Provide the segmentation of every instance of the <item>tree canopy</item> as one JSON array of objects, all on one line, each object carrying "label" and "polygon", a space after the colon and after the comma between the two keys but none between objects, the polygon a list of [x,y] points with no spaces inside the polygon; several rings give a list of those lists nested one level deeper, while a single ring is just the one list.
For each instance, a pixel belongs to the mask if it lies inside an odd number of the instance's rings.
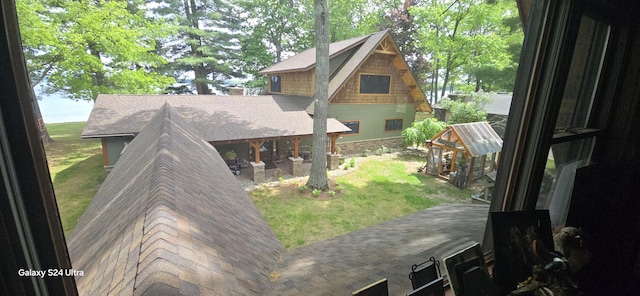
[{"label": "tree canopy", "polygon": [[451,124],[466,123],[473,122],[486,121],[487,115],[484,110],[486,105],[492,103],[495,93],[493,93],[475,92],[477,93],[472,93],[469,100],[463,99],[457,100],[453,100],[446,98],[440,101],[440,105],[444,108],[448,110],[451,114],[446,123]]},{"label": "tree canopy", "polygon": [[[63,91],[71,99],[93,99],[99,93],[194,93],[207,94],[222,91],[224,83],[232,79],[244,78],[249,86],[265,87],[267,81],[256,72],[316,44],[312,0],[112,0],[82,1],[60,0],[17,0],[18,10],[29,70],[34,85],[42,83],[49,92]],[[329,3],[329,41],[333,42],[367,34],[384,29],[389,29],[418,81],[434,103],[452,85],[466,92],[476,90],[512,90],[522,37],[514,0],[461,0],[457,1],[431,0],[386,1],[382,0],[334,0]]]},{"label": "tree canopy", "polygon": [[17,8],[26,61],[33,87],[42,83],[46,92],[61,92],[69,98],[74,99],[93,100],[100,93],[158,93],[175,81],[173,78],[158,73],[157,68],[168,61],[154,53],[156,40],[167,34],[168,27],[160,22],[148,19],[140,3],[121,1],[55,1],[17,0]]},{"label": "tree canopy", "polygon": [[[519,26],[513,24],[517,17],[517,10],[515,6],[515,1],[498,0],[494,1],[468,0],[452,1],[432,0],[420,6],[412,6],[410,12],[415,15],[418,33],[418,38],[433,64],[430,89],[435,95],[433,102],[437,102],[439,89],[439,97],[444,97],[446,89],[452,84],[462,85],[462,90],[466,92],[483,90],[488,91],[499,89],[512,90],[520,47],[522,43],[523,35]],[[505,76],[509,78],[500,79]]]},{"label": "tree canopy", "polygon": [[[165,69],[168,75],[175,77],[180,81],[185,81],[194,87],[197,94],[212,94],[215,89],[219,89],[224,80],[243,76],[240,67],[238,50],[239,40],[235,35],[239,34],[241,20],[239,16],[240,10],[231,2],[220,0],[153,0],[155,17],[173,25],[173,34],[158,42],[160,46],[160,53],[170,62]],[[190,86],[187,91],[194,91]]]}]

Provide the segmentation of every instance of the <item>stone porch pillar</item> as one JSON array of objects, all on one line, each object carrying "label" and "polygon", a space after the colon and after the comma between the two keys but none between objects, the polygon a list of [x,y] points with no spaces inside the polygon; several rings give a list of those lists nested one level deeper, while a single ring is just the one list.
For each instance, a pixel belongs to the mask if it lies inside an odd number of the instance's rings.
[{"label": "stone porch pillar", "polygon": [[265,168],[265,163],[261,161],[257,163],[255,162],[249,162],[252,167],[252,179],[255,184],[263,183],[266,181]]},{"label": "stone porch pillar", "polygon": [[290,164],[291,174],[294,176],[302,176],[304,175],[303,162],[303,158],[299,157],[288,157],[288,160]]},{"label": "stone porch pillar", "polygon": [[334,170],[338,168],[339,166],[339,154],[329,153],[327,153],[327,168],[330,170]]}]

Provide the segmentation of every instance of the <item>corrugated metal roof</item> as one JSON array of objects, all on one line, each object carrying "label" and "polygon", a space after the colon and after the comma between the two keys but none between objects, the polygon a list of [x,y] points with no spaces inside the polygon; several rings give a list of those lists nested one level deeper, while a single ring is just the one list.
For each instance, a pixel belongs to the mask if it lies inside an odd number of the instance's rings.
[{"label": "corrugated metal roof", "polygon": [[503,142],[499,135],[495,132],[488,122],[475,122],[473,123],[468,123],[451,125],[450,128],[453,129],[460,138],[468,153],[470,153],[472,157],[476,157],[501,151]]},{"label": "corrugated metal roof", "polygon": [[[455,145],[455,147],[463,149],[473,157],[476,157],[501,151],[503,142],[499,135],[495,132],[488,122],[475,122],[473,123],[454,124],[446,127],[446,129],[435,136],[431,139],[433,143],[448,143],[447,146]],[[443,135],[446,135],[451,132],[453,132],[452,139],[443,138]]]}]

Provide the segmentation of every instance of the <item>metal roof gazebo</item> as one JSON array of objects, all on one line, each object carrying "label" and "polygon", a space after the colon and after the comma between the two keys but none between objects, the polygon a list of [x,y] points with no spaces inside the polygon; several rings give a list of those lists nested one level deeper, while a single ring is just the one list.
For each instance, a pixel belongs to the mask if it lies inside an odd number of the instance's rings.
[{"label": "metal roof gazebo", "polygon": [[496,170],[496,166],[499,154],[502,148],[503,141],[500,137],[487,122],[475,122],[471,123],[456,124],[447,126],[443,131],[435,135],[432,139],[427,141],[428,152],[427,157],[426,173],[446,178],[457,187],[463,188],[470,182],[491,172]]}]

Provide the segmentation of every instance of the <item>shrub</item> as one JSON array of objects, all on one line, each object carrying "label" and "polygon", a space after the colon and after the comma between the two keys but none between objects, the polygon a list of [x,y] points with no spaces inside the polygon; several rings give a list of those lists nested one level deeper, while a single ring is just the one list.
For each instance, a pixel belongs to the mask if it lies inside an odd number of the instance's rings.
[{"label": "shrub", "polygon": [[371,151],[372,150],[366,149],[365,149],[363,153],[363,156],[366,157],[370,155]]},{"label": "shrub", "polygon": [[342,192],[344,189],[345,188],[341,185],[337,185],[335,189],[336,192]]},{"label": "shrub", "polygon": [[332,197],[337,193],[334,191],[328,191],[328,195]]},{"label": "shrub", "polygon": [[352,157],[349,162],[349,166],[351,167],[355,167],[355,158]]},{"label": "shrub", "polygon": [[383,152],[383,149],[382,148],[378,148],[375,153],[377,156],[381,156]]},{"label": "shrub", "polygon": [[425,120],[413,123],[412,126],[402,131],[403,142],[405,146],[409,146],[413,145],[417,147],[424,144],[426,140],[430,139],[438,133],[446,128],[446,123],[440,122],[433,118],[427,118]]},{"label": "shrub", "polygon": [[303,192],[307,190],[307,186],[305,185],[301,185],[299,186],[298,187],[299,191]]},{"label": "shrub", "polygon": [[321,194],[322,190],[318,189],[314,189],[312,192],[312,194],[316,197],[317,197]]}]

